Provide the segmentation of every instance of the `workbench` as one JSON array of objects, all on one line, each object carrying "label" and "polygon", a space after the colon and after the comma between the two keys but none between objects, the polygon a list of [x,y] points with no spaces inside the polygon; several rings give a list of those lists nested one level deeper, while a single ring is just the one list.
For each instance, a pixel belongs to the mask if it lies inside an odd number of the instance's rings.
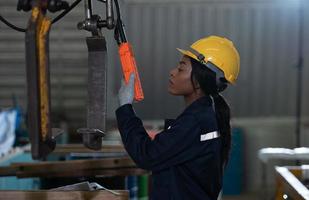
[{"label": "workbench", "polygon": [[[56,161],[41,161],[29,163],[25,162],[17,163],[12,163],[8,166],[0,167],[0,177],[11,176],[15,176],[19,178],[33,178],[37,177],[42,178],[55,178],[94,177],[99,178],[103,177],[124,176],[149,174],[149,172],[136,167],[135,163],[127,154],[122,145],[104,145],[100,151],[94,151],[86,148],[82,145],[76,144],[72,144],[68,145],[59,145],[51,155],[61,155],[63,156],[73,154],[77,155],[80,157],[88,157],[87,159]],[[128,199],[128,191],[116,191],[121,195],[116,195],[107,191],[100,190],[98,191],[58,191],[40,190],[38,191],[0,191],[0,199],[29,200],[39,199],[50,200],[69,200],[78,199],[82,200],[89,199],[93,200],[100,199],[107,199],[111,200],[116,199]],[[92,155],[96,156],[93,158],[88,158]]]},{"label": "workbench", "polygon": [[107,191],[55,191],[42,190],[38,191],[0,191],[0,200],[127,200],[129,199],[129,195],[128,191],[114,191],[118,193],[118,195],[116,195]]},{"label": "workbench", "polygon": [[[137,168],[135,164],[132,160],[126,153],[122,145],[107,145],[103,147],[100,151],[95,151],[85,148],[81,145],[61,145],[56,148],[53,154],[69,154],[69,152],[80,155],[89,155],[94,154],[97,158],[76,160],[54,161],[43,161],[32,163],[13,163],[9,166],[4,167],[0,167],[0,176],[15,176],[19,178],[42,177],[46,178],[57,177],[68,177],[95,176],[97,177],[114,176],[141,175],[149,173],[147,171]],[[101,155],[102,158],[98,158]],[[108,157],[103,158],[107,155]]]}]

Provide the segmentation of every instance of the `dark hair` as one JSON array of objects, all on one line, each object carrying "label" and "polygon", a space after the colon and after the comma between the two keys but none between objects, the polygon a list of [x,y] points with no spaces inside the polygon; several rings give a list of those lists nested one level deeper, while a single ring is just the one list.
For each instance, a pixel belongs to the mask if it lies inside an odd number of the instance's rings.
[{"label": "dark hair", "polygon": [[231,142],[231,137],[230,114],[230,108],[224,98],[219,92],[223,91],[227,86],[226,82],[223,87],[218,88],[216,81],[216,73],[211,70],[199,62],[192,58],[190,58],[192,67],[191,77],[191,81],[195,89],[196,82],[198,83],[201,90],[203,91],[205,95],[211,95],[214,100],[216,117],[220,134],[222,139],[222,149],[221,153],[222,165],[226,167],[230,156]]}]

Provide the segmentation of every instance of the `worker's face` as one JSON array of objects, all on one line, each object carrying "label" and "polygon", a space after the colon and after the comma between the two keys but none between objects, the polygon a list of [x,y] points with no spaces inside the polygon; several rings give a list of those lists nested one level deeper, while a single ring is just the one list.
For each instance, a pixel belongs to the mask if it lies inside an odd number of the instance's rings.
[{"label": "worker's face", "polygon": [[170,71],[170,75],[168,88],[168,92],[173,95],[181,95],[186,96],[192,94],[194,91],[191,79],[192,66],[189,57],[185,56],[183,56],[178,65]]}]

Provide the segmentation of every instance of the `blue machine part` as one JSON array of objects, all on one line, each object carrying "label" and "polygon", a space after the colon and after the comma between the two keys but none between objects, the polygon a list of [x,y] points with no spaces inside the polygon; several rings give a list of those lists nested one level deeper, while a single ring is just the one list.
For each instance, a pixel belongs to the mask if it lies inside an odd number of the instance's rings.
[{"label": "blue machine part", "polygon": [[243,169],[244,171],[243,164],[243,133],[242,129],[238,128],[233,128],[232,133],[232,145],[230,159],[227,167],[224,174],[223,185],[223,194],[226,195],[238,195],[241,193],[243,181]]}]

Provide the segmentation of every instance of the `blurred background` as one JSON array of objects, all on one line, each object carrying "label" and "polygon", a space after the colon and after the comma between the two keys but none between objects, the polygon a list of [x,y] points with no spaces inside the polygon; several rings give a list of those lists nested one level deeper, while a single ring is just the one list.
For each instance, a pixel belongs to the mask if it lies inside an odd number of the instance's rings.
[{"label": "blurred background", "polygon": [[[186,49],[197,39],[210,35],[218,35],[231,39],[239,51],[241,59],[241,69],[237,84],[231,87],[223,94],[231,105],[234,138],[232,158],[228,175],[225,180],[223,199],[261,199],[262,190],[267,188],[269,197],[274,197],[276,186],[274,165],[295,165],[295,160],[269,160],[263,163],[258,153],[261,148],[276,147],[293,149],[297,147],[307,147],[309,143],[309,90],[305,88],[309,83],[309,24],[309,2],[304,0],[121,0],[122,12],[128,38],[133,46],[143,88],[145,95],[145,100],[135,105],[136,112],[150,128],[162,125],[165,118],[175,118],[184,108],[183,98],[169,95],[167,91],[169,72],[177,63],[181,56],[176,50],[177,47]],[[68,143],[78,143],[82,140],[76,132],[77,128],[85,126],[87,93],[87,49],[85,37],[89,36],[87,32],[76,29],[78,22],[84,19],[84,8],[82,3],[60,21],[53,25],[50,34],[50,57],[52,120],[54,126],[66,126],[67,133],[62,140]],[[18,107],[20,115],[19,138],[21,143],[27,143],[27,130],[23,120],[27,110],[27,99],[24,33],[16,32],[0,22],[0,108],[4,110]],[[116,44],[112,30],[102,29],[108,46],[107,104],[108,130],[114,131],[116,127],[114,113],[118,106],[117,94],[122,74]],[[0,14],[15,25],[25,28],[30,14],[16,11],[17,0],[0,0]],[[300,126],[300,143],[297,145],[296,126],[297,106],[299,106],[302,118]],[[94,12],[105,16],[104,4],[94,1]],[[298,74],[299,57],[303,57],[302,80]],[[302,88],[298,90],[299,79]],[[303,19],[300,13],[303,8]],[[6,183],[2,181],[4,189]],[[54,17],[55,13],[48,16]],[[300,164],[306,164],[305,160]]]}]

